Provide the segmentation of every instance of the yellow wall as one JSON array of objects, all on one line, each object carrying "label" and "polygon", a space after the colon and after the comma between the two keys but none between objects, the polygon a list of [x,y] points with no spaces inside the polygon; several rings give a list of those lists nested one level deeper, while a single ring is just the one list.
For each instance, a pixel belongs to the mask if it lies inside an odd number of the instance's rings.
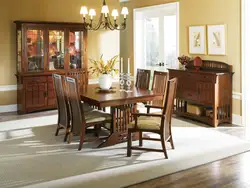
[{"label": "yellow wall", "polygon": [[[188,26],[193,25],[223,24],[227,24],[227,56],[211,56],[205,55],[201,56],[203,59],[216,60],[225,62],[233,66],[233,70],[235,73],[233,76],[233,91],[237,92],[241,92],[241,30],[240,26],[241,20],[241,0],[179,0],[180,18],[180,55],[184,54],[188,56]],[[126,58],[129,57],[133,59],[133,9],[148,6],[150,6],[172,2],[177,2],[173,0],[132,0],[129,2],[125,3],[129,8],[130,13],[127,31],[121,32],[121,42],[120,46],[121,50],[121,56]],[[241,101],[234,99],[233,102],[233,114],[241,114]],[[132,62],[131,71],[133,72],[134,68]]]},{"label": "yellow wall", "polygon": [[[15,37],[15,24],[13,24],[13,20],[28,20],[51,21],[74,22],[81,22],[80,8],[83,4],[96,9],[100,9],[103,0],[94,0],[96,1],[89,0],[85,1],[79,0],[68,1],[64,0],[19,0],[17,1],[1,1],[0,16],[0,82],[0,86],[9,85],[16,85],[16,80],[15,76],[16,70]],[[108,57],[116,55],[119,53],[119,32],[103,31],[95,32],[90,30],[88,40],[89,38],[88,45],[89,45],[88,54],[90,58],[100,57],[102,53]],[[16,95],[14,91],[0,91],[0,105],[16,104]],[[108,0],[111,9],[120,5],[117,0]],[[100,10],[96,11],[100,13]],[[105,40],[99,40],[105,38]]]},{"label": "yellow wall", "polygon": [[[13,6],[13,1],[1,1],[0,22],[0,85],[9,85],[16,84],[16,80],[14,75],[16,71],[15,64],[15,27],[12,22],[15,20],[33,20],[75,22],[81,22],[81,18],[79,14],[79,10],[83,3],[91,7],[95,8],[100,6],[102,0],[75,0],[71,1],[61,0],[44,0],[40,1],[28,0],[15,1]],[[201,56],[205,59],[212,59],[226,62],[232,65],[235,73],[233,77],[233,90],[237,92],[241,92],[241,73],[240,69],[241,65],[240,48],[240,0],[179,0],[180,4],[180,54],[188,54],[188,44],[187,27],[190,25],[213,24],[227,24],[228,39],[227,42],[227,56]],[[120,33],[120,42],[121,56],[125,58],[130,57],[132,62],[131,69],[133,73],[133,9],[141,7],[167,3],[176,1],[173,0],[131,0],[126,4],[129,8],[128,29]],[[109,42],[113,41],[113,35],[117,39],[119,34],[112,35],[108,34],[102,34],[103,32],[89,33],[89,56],[93,58],[99,57],[103,53],[110,52],[109,48],[105,48],[107,42],[102,42],[103,49],[100,49],[100,40],[101,36],[106,35],[110,37]],[[14,92],[10,92],[0,92],[0,105],[5,104],[16,104]],[[237,114],[241,114],[241,101],[237,100],[233,100],[233,113]],[[119,0],[107,0],[110,8],[119,6]],[[116,50],[119,43],[115,42],[109,45],[113,48],[114,55],[118,54]],[[108,59],[112,54],[107,53]]]}]

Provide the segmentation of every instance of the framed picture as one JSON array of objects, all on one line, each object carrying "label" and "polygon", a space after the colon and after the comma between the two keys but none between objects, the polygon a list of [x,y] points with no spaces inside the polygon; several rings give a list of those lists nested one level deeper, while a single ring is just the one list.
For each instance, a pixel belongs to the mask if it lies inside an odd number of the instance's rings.
[{"label": "framed picture", "polygon": [[189,54],[206,54],[206,38],[205,40],[206,35],[206,31],[205,26],[190,26],[189,29]]},{"label": "framed picture", "polygon": [[226,55],[226,31],[225,25],[209,25],[207,26],[208,40],[208,54],[211,55]]}]

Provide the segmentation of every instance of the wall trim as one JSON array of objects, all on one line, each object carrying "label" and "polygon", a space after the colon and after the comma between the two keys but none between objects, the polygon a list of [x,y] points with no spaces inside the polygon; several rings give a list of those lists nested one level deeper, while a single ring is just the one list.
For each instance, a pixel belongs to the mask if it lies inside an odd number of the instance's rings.
[{"label": "wall trim", "polygon": [[238,92],[233,92],[233,99],[243,100],[242,99],[242,93]]},{"label": "wall trim", "polygon": [[17,104],[13,104],[11,105],[0,105],[0,113],[12,112],[16,112],[17,110]]},{"label": "wall trim", "polygon": [[[0,105],[0,113],[12,112],[16,112],[17,110],[17,104],[13,104],[11,105]],[[232,124],[242,126],[242,116],[235,114],[233,114],[232,117]]]},{"label": "wall trim", "polygon": [[0,84],[0,91],[13,91],[17,90],[17,85],[3,85],[1,86]]}]

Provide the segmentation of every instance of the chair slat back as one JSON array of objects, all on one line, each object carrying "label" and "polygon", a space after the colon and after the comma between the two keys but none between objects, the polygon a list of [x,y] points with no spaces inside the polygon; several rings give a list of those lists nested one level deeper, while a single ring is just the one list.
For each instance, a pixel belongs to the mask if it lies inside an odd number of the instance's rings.
[{"label": "chair slat back", "polygon": [[135,86],[138,88],[143,89],[149,89],[150,79],[150,75],[151,71],[150,70],[142,69],[137,69],[136,82]]},{"label": "chair slat back", "polygon": [[75,78],[67,77],[66,76],[66,81],[67,93],[70,107],[72,124],[71,131],[71,132],[76,133],[80,133],[80,131],[82,127],[83,119],[82,115],[83,111],[81,108],[81,104],[78,90],[78,86]]},{"label": "chair slat back", "polygon": [[169,80],[167,84],[166,95],[165,93],[164,107],[162,112],[165,117],[164,122],[161,123],[162,127],[161,128],[165,129],[165,133],[167,136],[170,132],[171,134],[171,122],[173,109],[174,105],[174,101],[176,96],[177,82],[177,78],[172,78],[174,79]]},{"label": "chair slat back", "polygon": [[65,94],[63,85],[63,81],[62,76],[57,74],[52,74],[53,82],[55,90],[56,97],[57,103],[58,113],[59,119],[58,117],[58,122],[60,125],[65,127],[68,126],[69,118],[69,114],[66,97]]},{"label": "chair slat back", "polygon": [[[166,87],[167,86],[168,76],[168,72],[166,72],[154,71],[153,81],[152,86],[152,91],[154,91],[156,93],[163,93],[164,95]],[[162,100],[156,100],[152,101],[152,105],[157,106],[163,106],[164,99]]]},{"label": "chair slat back", "polygon": [[78,70],[71,70],[65,74],[67,75],[65,76],[75,78],[78,86],[78,89],[81,91],[86,88],[84,87],[87,86],[88,82],[87,84],[88,80],[87,82],[87,77],[86,73],[87,74],[85,70],[81,70],[82,69]]}]

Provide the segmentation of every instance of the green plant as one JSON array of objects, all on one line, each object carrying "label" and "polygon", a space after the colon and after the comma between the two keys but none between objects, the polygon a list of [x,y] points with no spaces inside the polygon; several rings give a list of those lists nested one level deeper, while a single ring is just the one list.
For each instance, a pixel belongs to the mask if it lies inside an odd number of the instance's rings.
[{"label": "green plant", "polygon": [[117,69],[115,69],[115,64],[120,61],[118,59],[119,55],[117,55],[113,57],[105,63],[105,61],[103,59],[103,54],[102,54],[99,60],[89,59],[91,63],[91,64],[90,68],[89,68],[92,74],[96,74],[98,76],[101,74],[109,74],[114,75],[112,74],[117,73],[120,71]]}]

